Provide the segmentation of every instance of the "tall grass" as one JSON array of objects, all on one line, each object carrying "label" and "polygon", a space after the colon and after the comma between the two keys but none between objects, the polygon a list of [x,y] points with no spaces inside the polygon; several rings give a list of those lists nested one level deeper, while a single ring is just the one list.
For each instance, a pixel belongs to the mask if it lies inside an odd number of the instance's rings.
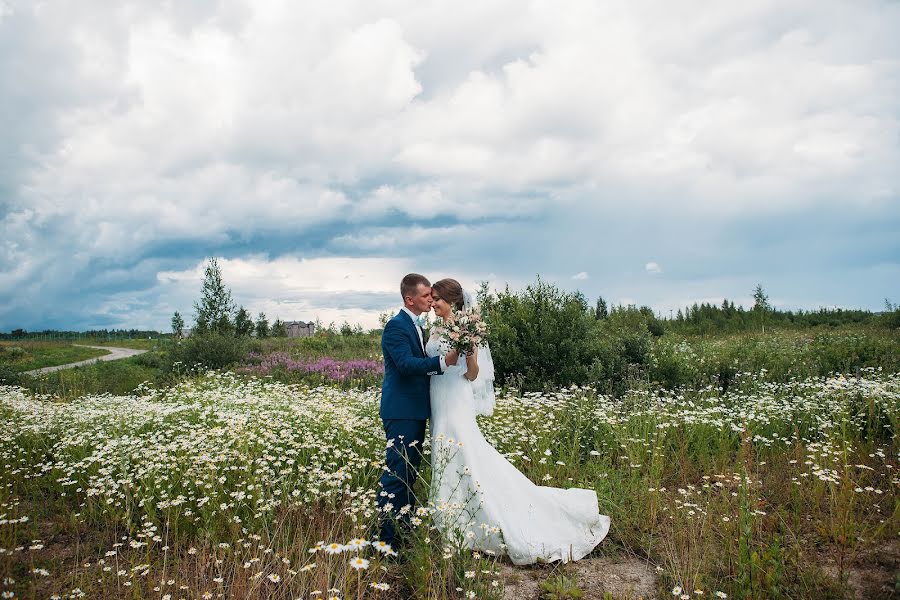
[{"label": "tall grass", "polygon": [[68,342],[32,341],[19,341],[15,342],[0,342],[0,365],[7,367],[14,372],[21,372],[53,366],[77,362],[105,355],[109,351],[79,346],[75,346]]},{"label": "tall grass", "polygon": [[[336,592],[340,597],[432,598],[501,597],[497,558],[464,551],[432,530],[437,508],[427,504],[428,469],[415,490],[424,507],[398,563],[354,538],[367,538],[377,519],[375,496],[385,450],[375,391],[305,387],[211,373],[162,389],[139,389],[135,396],[90,395],[65,403],[12,388],[0,388],[0,418],[9,425],[0,436],[0,460],[7,466],[0,479],[0,570],[14,581],[6,587],[20,596],[71,595],[76,587],[90,597],[189,597],[292,598]],[[597,491],[602,512],[612,517],[612,529],[597,554],[635,553],[660,568],[660,596],[680,587],[692,598],[724,593],[732,598],[851,597],[848,575],[865,555],[894,540],[900,521],[897,505],[897,427],[900,416],[900,375],[865,368],[858,377],[792,378],[777,383],[757,374],[739,373],[725,395],[715,385],[669,391],[648,385],[617,398],[584,387],[527,393],[504,390],[492,417],[479,419],[486,437],[531,479],[544,485],[591,487]],[[351,558],[371,561],[365,569],[355,570]]]}]

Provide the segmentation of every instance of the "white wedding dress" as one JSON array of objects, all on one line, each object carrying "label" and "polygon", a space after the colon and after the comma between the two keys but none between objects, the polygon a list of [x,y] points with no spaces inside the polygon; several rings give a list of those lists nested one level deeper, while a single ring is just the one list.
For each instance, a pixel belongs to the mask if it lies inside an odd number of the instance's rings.
[{"label": "white wedding dress", "polygon": [[[483,403],[483,386],[492,386],[493,372],[487,382],[481,382],[481,375],[472,383],[465,378],[466,364],[462,356],[459,365],[449,367],[442,375],[431,377],[431,395],[432,475],[431,499],[437,526],[448,540],[460,540],[468,548],[499,554],[508,554],[514,564],[521,565],[539,562],[579,560],[589,553],[608,535],[610,517],[600,514],[595,490],[573,488],[565,489],[535,485],[484,439],[475,418],[476,414],[486,412],[481,405],[476,412],[476,403]],[[447,350],[434,335],[425,346],[428,356],[446,355]]]}]

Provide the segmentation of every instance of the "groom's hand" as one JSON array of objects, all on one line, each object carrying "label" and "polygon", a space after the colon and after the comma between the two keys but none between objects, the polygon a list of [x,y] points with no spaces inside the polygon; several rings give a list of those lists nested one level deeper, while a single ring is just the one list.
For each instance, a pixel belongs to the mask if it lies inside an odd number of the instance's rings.
[{"label": "groom's hand", "polygon": [[445,356],[445,361],[446,365],[451,366],[456,365],[458,361],[459,357],[459,352],[456,350],[450,350]]}]

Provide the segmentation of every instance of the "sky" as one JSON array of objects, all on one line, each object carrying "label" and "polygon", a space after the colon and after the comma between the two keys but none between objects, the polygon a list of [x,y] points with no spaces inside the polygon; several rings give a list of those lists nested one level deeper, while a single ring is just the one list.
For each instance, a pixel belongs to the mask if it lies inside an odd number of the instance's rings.
[{"label": "sky", "polygon": [[520,290],[538,278],[616,304],[648,305],[663,315],[695,302],[730,300],[750,307],[755,286],[761,283],[776,309],[842,307],[881,310],[886,298],[900,303],[900,35],[900,2],[884,1],[625,2],[489,0],[475,3],[423,0],[320,2],[248,0],[137,2],[0,0],[0,330],[127,328],[168,330],[175,310],[192,322],[207,258],[217,257],[236,304],[277,319],[377,325],[379,314],[400,308],[399,281],[406,272],[459,279],[465,287]]}]

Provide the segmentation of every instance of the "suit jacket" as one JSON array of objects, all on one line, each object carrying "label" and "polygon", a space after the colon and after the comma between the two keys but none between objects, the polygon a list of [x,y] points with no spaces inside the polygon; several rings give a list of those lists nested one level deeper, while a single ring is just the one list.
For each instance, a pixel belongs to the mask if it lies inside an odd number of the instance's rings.
[{"label": "suit jacket", "polygon": [[382,419],[396,419],[427,420],[430,416],[430,385],[429,376],[441,373],[439,357],[426,357],[416,327],[409,315],[405,311],[401,311],[385,325],[381,341],[384,360],[384,377],[380,407],[380,415]]}]

